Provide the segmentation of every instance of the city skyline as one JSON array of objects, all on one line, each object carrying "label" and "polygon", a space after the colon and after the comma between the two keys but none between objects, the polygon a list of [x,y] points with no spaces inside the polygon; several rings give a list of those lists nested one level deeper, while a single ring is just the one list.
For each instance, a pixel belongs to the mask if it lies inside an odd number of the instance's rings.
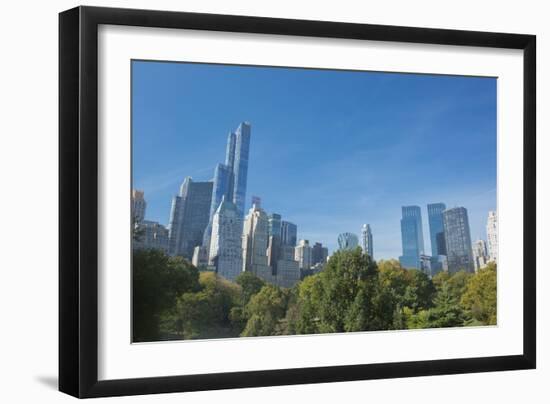
[{"label": "city skyline", "polygon": [[[400,208],[406,205],[421,205],[424,234],[424,252],[431,252],[426,204],[443,201],[448,207],[465,206],[469,213],[472,239],[485,238],[487,211],[496,210],[496,131],[495,127],[496,89],[494,79],[347,72],[314,71],[313,80],[301,70],[226,66],[171,64],[134,62],[134,88],[134,163],[134,187],[145,192],[147,203],[147,219],[167,224],[170,200],[185,177],[190,176],[197,182],[213,180],[215,164],[224,161],[226,130],[243,121],[251,121],[255,129],[251,140],[247,190],[244,209],[248,211],[251,195],[259,195],[268,214],[276,213],[298,226],[298,238],[322,243],[332,252],[337,250],[337,234],[348,232],[360,234],[363,222],[371,224],[376,246],[376,258],[397,258],[401,255]],[[241,85],[242,92],[232,92],[234,83],[220,87],[221,98],[228,100],[228,112],[218,111],[224,127],[220,129],[216,119],[200,119],[201,112],[192,118],[184,109],[176,111],[172,102],[181,107],[198,92],[188,78],[208,74],[218,84],[217,77],[229,74]],[[374,105],[373,101],[360,103],[364,107],[378,108],[379,121],[389,122],[382,126],[367,108],[364,119],[360,119],[356,105],[345,115],[343,104],[350,106],[347,98],[317,102],[310,94],[311,90],[328,94],[313,87],[317,79],[327,81],[330,91],[350,96],[356,104],[361,91],[352,89],[353,85],[377,89],[378,96],[411,98],[410,104],[398,98],[392,105]],[[289,107],[273,102],[282,100],[282,91],[258,81],[265,73],[279,79],[278,87],[294,89],[287,96]],[[266,107],[251,106],[252,83],[277,99],[266,97]],[[336,118],[330,106],[336,110],[340,119],[349,120],[348,125],[340,128],[349,136],[331,136],[336,124],[325,116]],[[296,106],[301,96],[312,102],[301,107],[302,119],[295,119],[297,114],[284,114],[285,110]],[[422,92],[446,98],[445,108],[433,106],[434,100],[429,97],[418,99]],[[407,123],[406,127],[393,128],[388,108]],[[203,112],[208,96],[200,94],[193,108]],[[307,120],[320,108],[327,108],[327,114],[314,114],[320,122],[307,124]],[[393,155],[403,148],[405,156],[422,157],[410,162],[401,155],[402,163]],[[268,118],[269,105],[275,108],[274,118]],[[456,136],[436,136],[445,129]],[[209,88],[213,83],[203,77],[200,81]],[[138,78],[144,74],[153,75],[142,83]],[[370,130],[358,130],[360,124],[367,124]],[[166,87],[169,80],[175,80],[176,86]],[[178,95],[173,91],[178,88],[187,90]],[[400,141],[391,145],[384,141],[394,139]],[[224,93],[233,94],[233,98],[223,98]],[[148,138],[154,129],[157,138]],[[343,152],[351,152],[352,160]],[[205,131],[205,137],[195,131]],[[345,93],[338,85],[346,87]]]}]

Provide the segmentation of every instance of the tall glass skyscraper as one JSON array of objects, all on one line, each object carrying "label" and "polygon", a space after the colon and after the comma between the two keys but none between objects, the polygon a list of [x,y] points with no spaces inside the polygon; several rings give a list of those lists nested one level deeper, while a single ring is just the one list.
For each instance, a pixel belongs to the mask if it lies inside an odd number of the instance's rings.
[{"label": "tall glass skyscraper", "polygon": [[373,238],[371,228],[369,224],[364,224],[362,228],[362,246],[363,252],[369,255],[372,260],[373,258]]},{"label": "tall glass skyscraper", "polygon": [[[249,153],[251,130],[251,125],[247,122],[242,122],[236,130],[235,137],[234,160],[233,168],[234,176],[233,200],[241,217],[244,216],[244,210],[246,194]],[[230,147],[228,145],[228,151],[230,151]]]},{"label": "tall glass skyscraper", "polygon": [[173,255],[180,255],[191,260],[193,255],[194,248],[202,244],[204,232],[208,224],[212,196],[213,182],[194,182],[191,177],[187,177],[181,186],[179,195],[175,196],[172,202],[169,225],[169,253]]},{"label": "tall glass skyscraper", "polygon": [[436,257],[440,255],[446,255],[446,251],[444,231],[443,218],[443,212],[446,208],[446,204],[442,203],[427,204],[429,226],[431,247],[432,257]]},{"label": "tall glass skyscraper", "polygon": [[[268,263],[272,268],[274,274],[277,274],[277,263],[280,258],[281,238],[281,215],[273,213],[268,216]],[[253,200],[253,205],[258,205],[257,200],[255,204]]]},{"label": "tall glass skyscraper", "polygon": [[268,219],[269,227],[268,225],[269,235],[272,236],[280,238],[281,236],[281,226],[282,224],[281,215],[276,213],[271,213],[273,214],[268,215]]},{"label": "tall glass skyscraper", "polygon": [[401,232],[403,255],[399,257],[400,263],[404,268],[413,269],[421,269],[420,256],[424,254],[424,247],[421,210],[419,206],[404,206],[402,209]]},{"label": "tall glass skyscraper", "polygon": [[246,195],[249,150],[251,127],[248,122],[242,122],[235,132],[230,132],[227,139],[225,162],[224,164],[217,164],[214,174],[212,197],[209,215],[209,220],[204,232],[203,245],[208,251],[211,238],[213,217],[223,198],[227,201],[235,204],[240,217],[244,217],[244,199]]},{"label": "tall glass skyscraper", "polygon": [[467,210],[463,207],[457,207],[443,211],[448,268],[450,274],[463,270],[470,272],[474,272],[474,264],[472,250],[472,245]]},{"label": "tall glass skyscraper", "polygon": [[210,221],[224,196],[227,201],[232,201],[236,206],[241,218],[244,214],[244,206],[246,194],[249,151],[251,128],[249,122],[242,122],[235,132],[229,133],[227,141],[225,163],[216,165],[214,177],[214,185],[212,201],[212,205],[210,211]]},{"label": "tall glass skyscraper", "polygon": [[297,228],[296,224],[282,220],[281,223],[281,244],[294,247],[297,245]]},{"label": "tall glass skyscraper", "polygon": [[214,175],[213,186],[212,202],[210,208],[210,218],[213,218],[214,214],[218,208],[223,198],[227,201],[232,201],[231,193],[232,175],[232,170],[227,166],[223,164],[217,164]]}]

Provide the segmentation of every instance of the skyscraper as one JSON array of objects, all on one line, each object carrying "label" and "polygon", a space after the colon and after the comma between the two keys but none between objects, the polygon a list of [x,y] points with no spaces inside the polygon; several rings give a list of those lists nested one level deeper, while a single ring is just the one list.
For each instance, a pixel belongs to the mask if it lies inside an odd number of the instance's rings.
[{"label": "skyscraper", "polygon": [[268,231],[270,236],[273,236],[281,238],[281,228],[282,226],[281,215],[277,214],[278,213],[273,213],[268,216]]},{"label": "skyscraper", "polygon": [[294,247],[297,243],[297,228],[296,224],[282,220],[281,223],[281,244],[290,246]]},{"label": "skyscraper", "polygon": [[192,259],[194,247],[202,244],[204,231],[208,224],[212,196],[213,182],[194,182],[190,177],[186,177],[180,188],[179,195],[175,196],[172,202],[169,225],[169,253],[173,255],[180,255],[190,260]]},{"label": "skyscraper", "polygon": [[429,227],[432,257],[436,257],[440,255],[446,255],[446,250],[444,233],[443,216],[443,212],[446,208],[446,204],[442,203],[427,204],[427,206]]},{"label": "skyscraper", "polygon": [[[227,142],[226,151],[225,165],[233,170],[234,166],[235,158],[236,136],[235,132],[230,132],[228,136]],[[229,199],[228,197],[228,200],[232,200],[233,196],[231,194]],[[231,189],[233,188],[233,184],[232,183]]]},{"label": "skyscraper", "polygon": [[281,240],[281,215],[274,213],[268,216],[268,263],[272,268],[274,274],[277,274],[277,263],[280,258]]},{"label": "skyscraper", "polygon": [[213,186],[212,199],[210,209],[210,219],[212,219],[221,202],[223,197],[227,201],[232,201],[232,182],[233,173],[230,167],[223,164],[217,164],[215,170],[214,175]]},{"label": "skyscraper", "polygon": [[367,254],[373,259],[373,238],[371,228],[369,224],[364,224],[362,228],[362,246],[363,252]]},{"label": "skyscraper", "polygon": [[431,260],[431,272],[432,276],[443,270],[445,263],[446,249],[443,219],[443,212],[446,208],[445,203],[434,203],[427,205],[429,227],[431,248],[432,255]]},{"label": "skyscraper", "polygon": [[490,261],[497,263],[498,253],[498,220],[496,211],[490,211],[488,216],[487,227],[487,238],[488,256]]},{"label": "skyscraper", "polygon": [[337,238],[338,245],[340,250],[352,250],[359,246],[359,240],[356,234],[355,234],[347,232],[338,235],[338,240]]},{"label": "skyscraper", "polygon": [[233,200],[241,217],[244,215],[244,209],[246,193],[250,142],[251,130],[251,125],[247,122],[243,122],[238,127],[235,134],[235,142],[234,165],[233,167],[234,177]]},{"label": "skyscraper", "polygon": [[135,250],[146,249],[156,249],[161,250],[166,253],[168,253],[169,242],[168,231],[165,227],[157,222],[143,220],[135,223],[137,236],[134,238],[132,246]]},{"label": "skyscraper", "polygon": [[229,202],[233,202],[237,207],[239,213],[242,219],[244,210],[244,199],[246,195],[249,149],[251,128],[249,123],[243,121],[235,132],[230,132],[227,139],[225,164],[217,164],[214,174],[212,198],[209,215],[209,220],[204,232],[203,245],[208,251],[211,238],[212,224],[213,217],[223,197]]},{"label": "skyscraper", "polygon": [[301,275],[300,271],[299,264],[295,259],[295,248],[290,246],[281,246],[280,256],[277,262],[277,267],[276,282],[279,286],[289,288],[293,287],[300,279]]},{"label": "skyscraper", "polygon": [[313,245],[312,250],[311,264],[312,266],[319,263],[323,264],[326,263],[328,256],[328,248],[324,247],[323,247],[322,243],[317,242]]},{"label": "skyscraper", "polygon": [[251,272],[257,276],[267,281],[272,281],[272,271],[268,264],[267,250],[268,244],[268,221],[266,213],[255,204],[249,211],[245,219],[243,228],[242,239],[243,270]]},{"label": "skyscraper", "polygon": [[242,259],[242,220],[238,213],[235,205],[223,197],[221,202],[214,215],[212,225],[212,231],[209,254],[209,264],[215,267],[218,274],[227,279],[234,281],[241,272],[243,268]]},{"label": "skyscraper", "polygon": [[312,264],[311,261],[312,249],[310,245],[308,240],[300,240],[298,244],[295,248],[295,259],[298,263],[301,270],[306,270],[310,269]]},{"label": "skyscraper", "polygon": [[141,222],[145,219],[146,203],[144,196],[144,192],[140,190],[135,190],[135,188],[132,192],[132,218],[133,222],[137,223]]},{"label": "skyscraper", "polygon": [[470,272],[474,272],[474,265],[472,251],[472,247],[467,210],[463,207],[447,209],[443,213],[445,235],[447,258],[448,270],[450,274],[463,270]]},{"label": "skyscraper", "polygon": [[411,268],[421,269],[420,256],[424,254],[424,246],[422,225],[421,210],[419,206],[404,206],[402,209],[401,232],[403,255],[399,259],[401,264],[404,268],[413,269]]},{"label": "skyscraper", "polygon": [[485,241],[480,239],[474,243],[473,248],[473,255],[475,271],[477,272],[480,269],[486,266],[489,261],[487,251],[487,247]]},{"label": "skyscraper", "polygon": [[209,258],[209,250],[207,250],[205,246],[196,246],[193,252],[193,256],[191,261],[194,266],[198,268],[205,268],[208,266]]}]

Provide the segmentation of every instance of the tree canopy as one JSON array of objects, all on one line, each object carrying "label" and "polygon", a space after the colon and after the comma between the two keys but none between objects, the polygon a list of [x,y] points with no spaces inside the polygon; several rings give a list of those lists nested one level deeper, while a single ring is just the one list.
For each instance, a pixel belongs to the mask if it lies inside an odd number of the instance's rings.
[{"label": "tree canopy", "polygon": [[443,271],[431,279],[423,271],[403,269],[397,260],[382,260],[377,263],[358,249],[334,252],[322,272],[305,278],[290,289],[268,284],[250,272],[242,272],[234,283],[211,272],[200,272],[186,260],[167,256],[159,250],[135,251],[133,259],[133,297],[134,341],[149,341],[167,339],[222,338],[227,337],[307,334],[421,328],[457,327],[467,325],[496,325],[496,264],[491,264],[474,275],[463,271],[452,274]]}]

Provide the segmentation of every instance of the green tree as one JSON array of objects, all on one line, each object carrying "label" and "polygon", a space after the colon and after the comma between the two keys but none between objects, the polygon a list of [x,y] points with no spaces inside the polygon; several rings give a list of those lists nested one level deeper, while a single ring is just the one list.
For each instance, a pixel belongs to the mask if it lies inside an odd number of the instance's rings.
[{"label": "green tree", "polygon": [[292,297],[289,303],[289,307],[287,311],[288,334],[314,334],[320,332],[319,325],[319,308],[322,303],[322,292],[320,274],[305,277],[292,292]]},{"label": "green tree", "polygon": [[497,290],[497,268],[495,263],[489,263],[486,267],[481,269],[474,275],[469,278],[466,289],[462,296],[461,303],[468,315],[474,320],[484,325],[496,325],[497,307],[497,298],[496,294]]},{"label": "green tree", "polygon": [[413,314],[409,317],[408,324],[410,328],[431,328],[454,327],[463,325],[465,317],[459,301],[454,295],[448,283],[443,283],[434,300],[434,307],[429,309],[424,309],[415,314]]},{"label": "green tree", "polygon": [[[379,277],[381,292],[383,294],[383,298],[388,301],[389,308],[393,310],[392,318],[396,316],[395,323],[392,328],[399,329],[403,329],[404,327],[402,311],[403,307],[406,307],[405,294],[411,278],[407,270],[401,267],[399,261],[394,259],[390,260],[382,260],[378,262]],[[388,313],[379,313],[384,316],[390,317]]]},{"label": "green tree", "polygon": [[441,289],[444,284],[448,283],[449,280],[451,276],[448,271],[441,271],[432,277],[432,281],[435,287],[438,291]]},{"label": "green tree", "polygon": [[432,306],[432,302],[436,292],[434,285],[429,277],[424,272],[414,269],[407,270],[407,283],[408,283],[403,296],[403,305],[411,308],[416,312],[421,310],[430,308]]},{"label": "green tree", "polygon": [[467,288],[468,283],[473,274],[465,271],[461,270],[452,275],[449,279],[448,283],[450,290],[449,292],[457,299],[460,301],[461,297],[465,292]]},{"label": "green tree", "polygon": [[200,288],[198,281],[199,274],[197,269],[188,262],[181,258],[168,257],[165,253],[159,250],[151,249],[135,251],[133,255],[132,270],[133,268],[132,281],[133,338],[134,342],[154,341],[160,339],[160,320],[164,313],[173,308],[175,304],[176,297],[185,292],[196,291]]},{"label": "green tree", "polygon": [[281,320],[285,317],[287,301],[287,298],[280,288],[272,285],[266,285],[256,294],[252,296],[245,310],[248,320],[241,336],[262,336],[277,335],[281,334],[280,325]]},{"label": "green tree", "polygon": [[[338,251],[332,255],[324,270],[320,274],[321,300],[318,308],[319,322],[319,331],[324,332],[343,332],[351,329],[355,329],[367,321],[372,309],[371,305],[365,308],[360,307],[369,303],[367,299],[372,299],[374,296],[368,296],[369,287],[366,283],[377,282],[378,271],[375,262],[367,255],[362,253],[360,248],[350,251]],[[353,312],[349,312],[353,305]]]},{"label": "green tree", "polygon": [[240,286],[216,275],[212,272],[201,272],[200,277],[201,290],[197,292],[190,292],[182,294],[177,300],[176,308],[170,317],[172,321],[166,321],[176,333],[185,339],[204,338],[214,338],[232,336],[237,336],[231,321],[231,313],[233,308],[241,303],[242,291]]},{"label": "green tree", "polygon": [[252,296],[259,292],[266,283],[261,279],[249,271],[245,271],[238,276],[235,281],[242,289],[242,302],[244,307],[248,303]]}]

